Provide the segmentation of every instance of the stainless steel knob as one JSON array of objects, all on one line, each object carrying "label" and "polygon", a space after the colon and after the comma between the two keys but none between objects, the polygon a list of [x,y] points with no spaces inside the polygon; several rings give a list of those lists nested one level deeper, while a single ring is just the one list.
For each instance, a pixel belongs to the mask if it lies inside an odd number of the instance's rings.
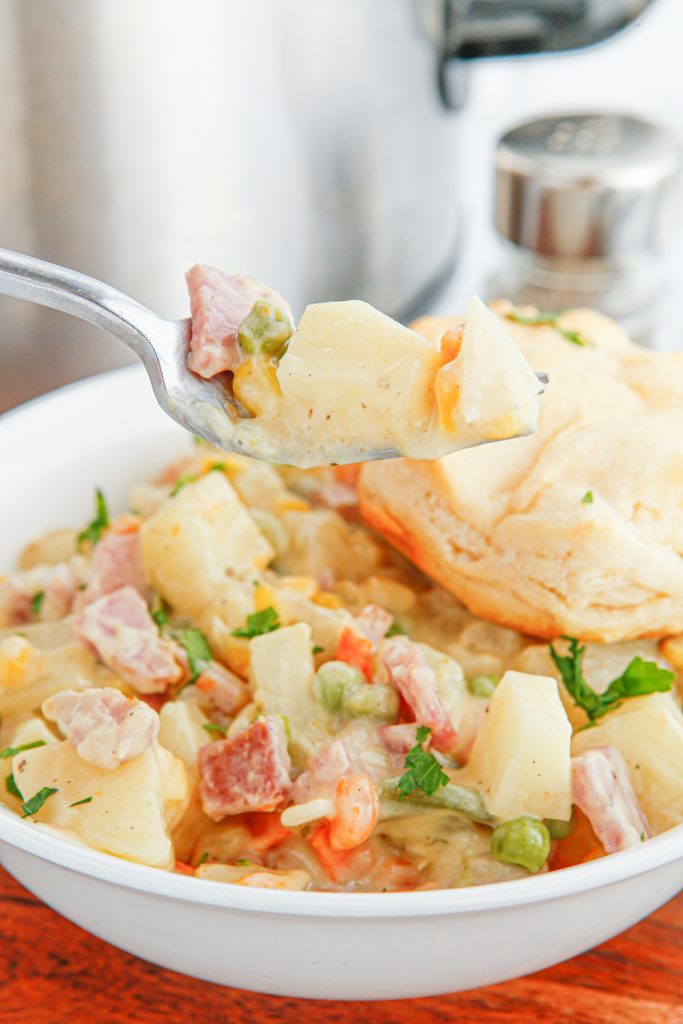
[{"label": "stainless steel knob", "polygon": [[616,269],[662,251],[674,233],[678,203],[681,152],[678,139],[670,130],[630,115],[585,113],[552,116],[525,122],[511,129],[500,140],[496,155],[495,225],[499,233],[516,246],[534,254],[538,262],[570,270]]}]

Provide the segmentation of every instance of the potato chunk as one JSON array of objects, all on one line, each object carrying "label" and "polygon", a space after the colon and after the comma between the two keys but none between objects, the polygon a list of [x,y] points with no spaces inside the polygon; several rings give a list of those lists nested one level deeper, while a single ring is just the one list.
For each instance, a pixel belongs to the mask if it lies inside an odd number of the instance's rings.
[{"label": "potato chunk", "polygon": [[[92,848],[140,863],[165,868],[173,867],[174,855],[169,832],[189,801],[189,786],[184,764],[155,744],[138,757],[111,771],[97,768],[80,759],[69,742],[65,741],[17,754],[12,761],[15,781],[26,801],[45,787],[57,789],[34,816],[36,821],[66,829]],[[91,797],[88,803],[77,803]]]},{"label": "potato chunk", "polygon": [[631,783],[653,833],[657,834],[683,822],[683,714],[670,694],[654,694],[627,700],[624,704],[601,719],[595,727],[575,734],[571,745],[575,754],[606,745],[616,747],[626,762]]},{"label": "potato chunk", "polygon": [[159,713],[160,723],[159,742],[165,749],[184,762],[189,769],[196,771],[199,749],[212,741],[209,732],[203,727],[210,721],[196,705],[188,700],[176,700],[165,703]]},{"label": "potato chunk", "polygon": [[571,727],[561,702],[556,681],[548,677],[526,675],[518,672],[507,672],[494,692],[488,713],[474,743],[468,764],[459,775],[481,789],[488,811],[504,820],[524,815],[569,820],[571,811],[570,764]]},{"label": "potato chunk", "polygon": [[[32,716],[23,722],[15,731],[8,746],[15,748],[33,743],[54,744],[60,742],[41,717]],[[0,759],[0,803],[4,803],[18,813],[20,810],[21,800],[7,788],[7,779],[12,773],[12,758]]]},{"label": "potato chunk", "polygon": [[330,740],[329,717],[313,695],[312,684],[314,671],[311,630],[306,623],[299,623],[250,640],[252,680],[255,688],[255,701],[268,713],[277,714],[286,717],[291,734],[290,751],[295,762],[302,763],[314,756]]},{"label": "potato chunk", "polygon": [[273,550],[223,474],[211,472],[195,482],[187,485],[141,527],[142,562],[145,574],[157,591],[180,613],[191,617],[199,615],[221,590],[228,576],[249,573],[266,566],[273,556]]}]

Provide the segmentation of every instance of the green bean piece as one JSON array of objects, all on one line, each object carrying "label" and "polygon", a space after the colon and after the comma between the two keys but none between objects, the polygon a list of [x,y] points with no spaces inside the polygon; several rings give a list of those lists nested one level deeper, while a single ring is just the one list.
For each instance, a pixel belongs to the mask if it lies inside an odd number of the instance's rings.
[{"label": "green bean piece", "polygon": [[497,820],[486,808],[484,801],[478,790],[452,782],[448,783],[429,795],[416,788],[407,795],[402,795],[398,787],[399,777],[384,779],[380,785],[380,795],[382,799],[382,817],[393,817],[400,813],[405,814],[420,808],[449,810],[483,824],[494,825]]},{"label": "green bean piece", "polygon": [[258,352],[278,360],[283,356],[287,349],[288,343],[293,331],[292,325],[287,316],[282,310],[265,300],[256,300],[250,312],[240,326],[238,333],[238,342],[245,355],[253,355]]},{"label": "green bean piece", "polygon": [[333,714],[341,711],[345,693],[359,685],[366,685],[363,674],[360,670],[341,661],[330,661],[321,665],[316,672],[313,685],[314,693],[326,709]]},{"label": "green bean piece", "polygon": [[557,840],[565,838],[573,832],[575,827],[575,818],[573,810],[570,819],[567,821],[560,819],[545,818],[544,821],[552,840]]},{"label": "green bean piece", "polygon": [[471,695],[487,699],[491,698],[500,680],[500,677],[490,674],[480,674],[467,681],[467,687]]},{"label": "green bean piece", "polygon": [[497,860],[504,863],[519,865],[531,873],[539,871],[546,862],[550,851],[550,833],[543,821],[530,817],[520,817],[500,824],[493,832],[491,838],[491,854]]},{"label": "green bean piece", "polygon": [[397,691],[394,687],[377,683],[370,684],[364,680],[355,685],[345,688],[342,700],[343,710],[352,717],[368,717],[389,722],[396,721],[399,711],[399,699]]}]

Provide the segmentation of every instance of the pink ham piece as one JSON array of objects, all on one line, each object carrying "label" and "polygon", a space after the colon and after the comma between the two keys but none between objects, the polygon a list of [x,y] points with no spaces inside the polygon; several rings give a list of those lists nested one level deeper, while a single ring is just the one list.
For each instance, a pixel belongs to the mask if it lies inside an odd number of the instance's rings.
[{"label": "pink ham piece", "polygon": [[0,581],[0,629],[12,625],[25,623],[31,620],[31,596],[23,591],[9,580]]},{"label": "pink ham piece", "polygon": [[56,722],[60,730],[80,758],[95,766],[107,770],[114,770],[122,764],[142,754],[155,740],[159,727],[159,716],[140,700],[127,698],[113,687],[78,691],[66,689],[46,700],[42,706],[42,713],[48,720]]},{"label": "pink ham piece", "polygon": [[120,533],[114,529],[108,531],[97,544],[94,549],[86,588],[78,594],[75,605],[77,611],[94,601],[125,586],[132,586],[145,598],[149,592],[142,570],[139,534],[139,528],[132,528]]},{"label": "pink ham piece", "polygon": [[199,749],[199,791],[203,809],[209,818],[217,822],[227,816],[250,811],[272,811],[282,803],[291,790],[291,766],[283,723],[278,716],[265,716],[235,736],[211,743]]},{"label": "pink ham piece", "polygon": [[41,617],[47,619],[58,619],[68,615],[72,608],[78,595],[78,588],[81,582],[79,577],[67,563],[60,563],[50,570],[45,582],[44,591],[44,597],[41,608]]},{"label": "pink ham piece", "polygon": [[[30,587],[27,581],[20,572],[15,579],[7,579],[0,583],[0,628],[12,625],[28,623],[36,619],[50,621],[62,618],[70,613],[81,579],[67,562],[48,567],[41,567],[39,574],[41,583]],[[38,615],[32,609],[32,600],[41,590],[43,594]],[[32,570],[26,575],[35,579],[36,571]]]},{"label": "pink ham piece", "polygon": [[397,639],[388,641],[383,647],[382,656],[390,680],[397,688],[414,715],[417,723],[428,727],[432,730],[431,743],[434,748],[443,753],[448,753],[457,743],[458,735],[439,696],[435,674],[417,645]]},{"label": "pink ham piece", "polygon": [[206,698],[209,703],[226,714],[232,715],[247,703],[250,698],[250,692],[247,686],[239,677],[217,662],[211,661],[203,671],[196,682],[196,687]]},{"label": "pink ham piece", "polygon": [[650,835],[649,826],[632,787],[625,762],[619,751],[609,745],[589,750],[571,759],[572,795],[573,800],[589,820],[594,831],[607,853],[613,853],[638,844]]},{"label": "pink ham piece", "polygon": [[141,693],[160,693],[172,684],[178,682],[183,674],[183,652],[175,643],[161,637],[144,600],[133,586],[125,586],[87,605],[74,620],[75,635],[93,647],[106,665]]},{"label": "pink ham piece", "polygon": [[234,371],[243,359],[237,340],[239,328],[252,309],[258,299],[268,300],[278,307],[292,319],[291,311],[281,296],[256,279],[239,275],[231,275],[205,264],[197,264],[187,272],[186,277],[190,298],[192,327],[189,366],[192,371],[205,378],[210,378],[223,371]]},{"label": "pink ham piece", "polygon": [[355,618],[358,629],[363,635],[372,642],[373,646],[377,645],[385,636],[393,621],[393,615],[380,606],[371,604],[364,607],[362,611]]}]

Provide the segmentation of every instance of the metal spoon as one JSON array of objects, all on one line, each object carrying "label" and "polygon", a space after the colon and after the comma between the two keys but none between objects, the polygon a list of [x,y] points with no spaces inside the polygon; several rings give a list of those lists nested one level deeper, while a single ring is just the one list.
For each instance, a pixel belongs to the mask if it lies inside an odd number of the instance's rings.
[{"label": "metal spoon", "polygon": [[233,395],[229,381],[221,379],[206,380],[195,375],[187,367],[191,326],[191,319],[169,320],[159,316],[120,291],[94,278],[51,263],[6,249],[0,249],[0,293],[47,306],[83,319],[107,331],[128,346],[142,361],[159,404],[166,413],[183,427],[217,446],[231,450],[236,446],[230,436],[235,420],[247,415]]},{"label": "metal spoon", "polygon": [[[6,249],[0,249],[0,293],[50,307],[83,319],[107,331],[128,346],[142,360],[159,405],[168,415],[187,430],[226,451],[244,452],[244,442],[236,435],[235,424],[248,415],[232,393],[232,376],[226,373],[209,381],[192,373],[187,366],[191,328],[191,319],[168,320],[154,313],[133,299],[99,280],[63,267]],[[247,453],[255,458],[273,458],[271,445],[261,453],[252,440]],[[395,457],[401,454],[394,449],[370,453],[366,458],[379,459]],[[548,383],[547,374],[537,374],[542,384]]]}]

